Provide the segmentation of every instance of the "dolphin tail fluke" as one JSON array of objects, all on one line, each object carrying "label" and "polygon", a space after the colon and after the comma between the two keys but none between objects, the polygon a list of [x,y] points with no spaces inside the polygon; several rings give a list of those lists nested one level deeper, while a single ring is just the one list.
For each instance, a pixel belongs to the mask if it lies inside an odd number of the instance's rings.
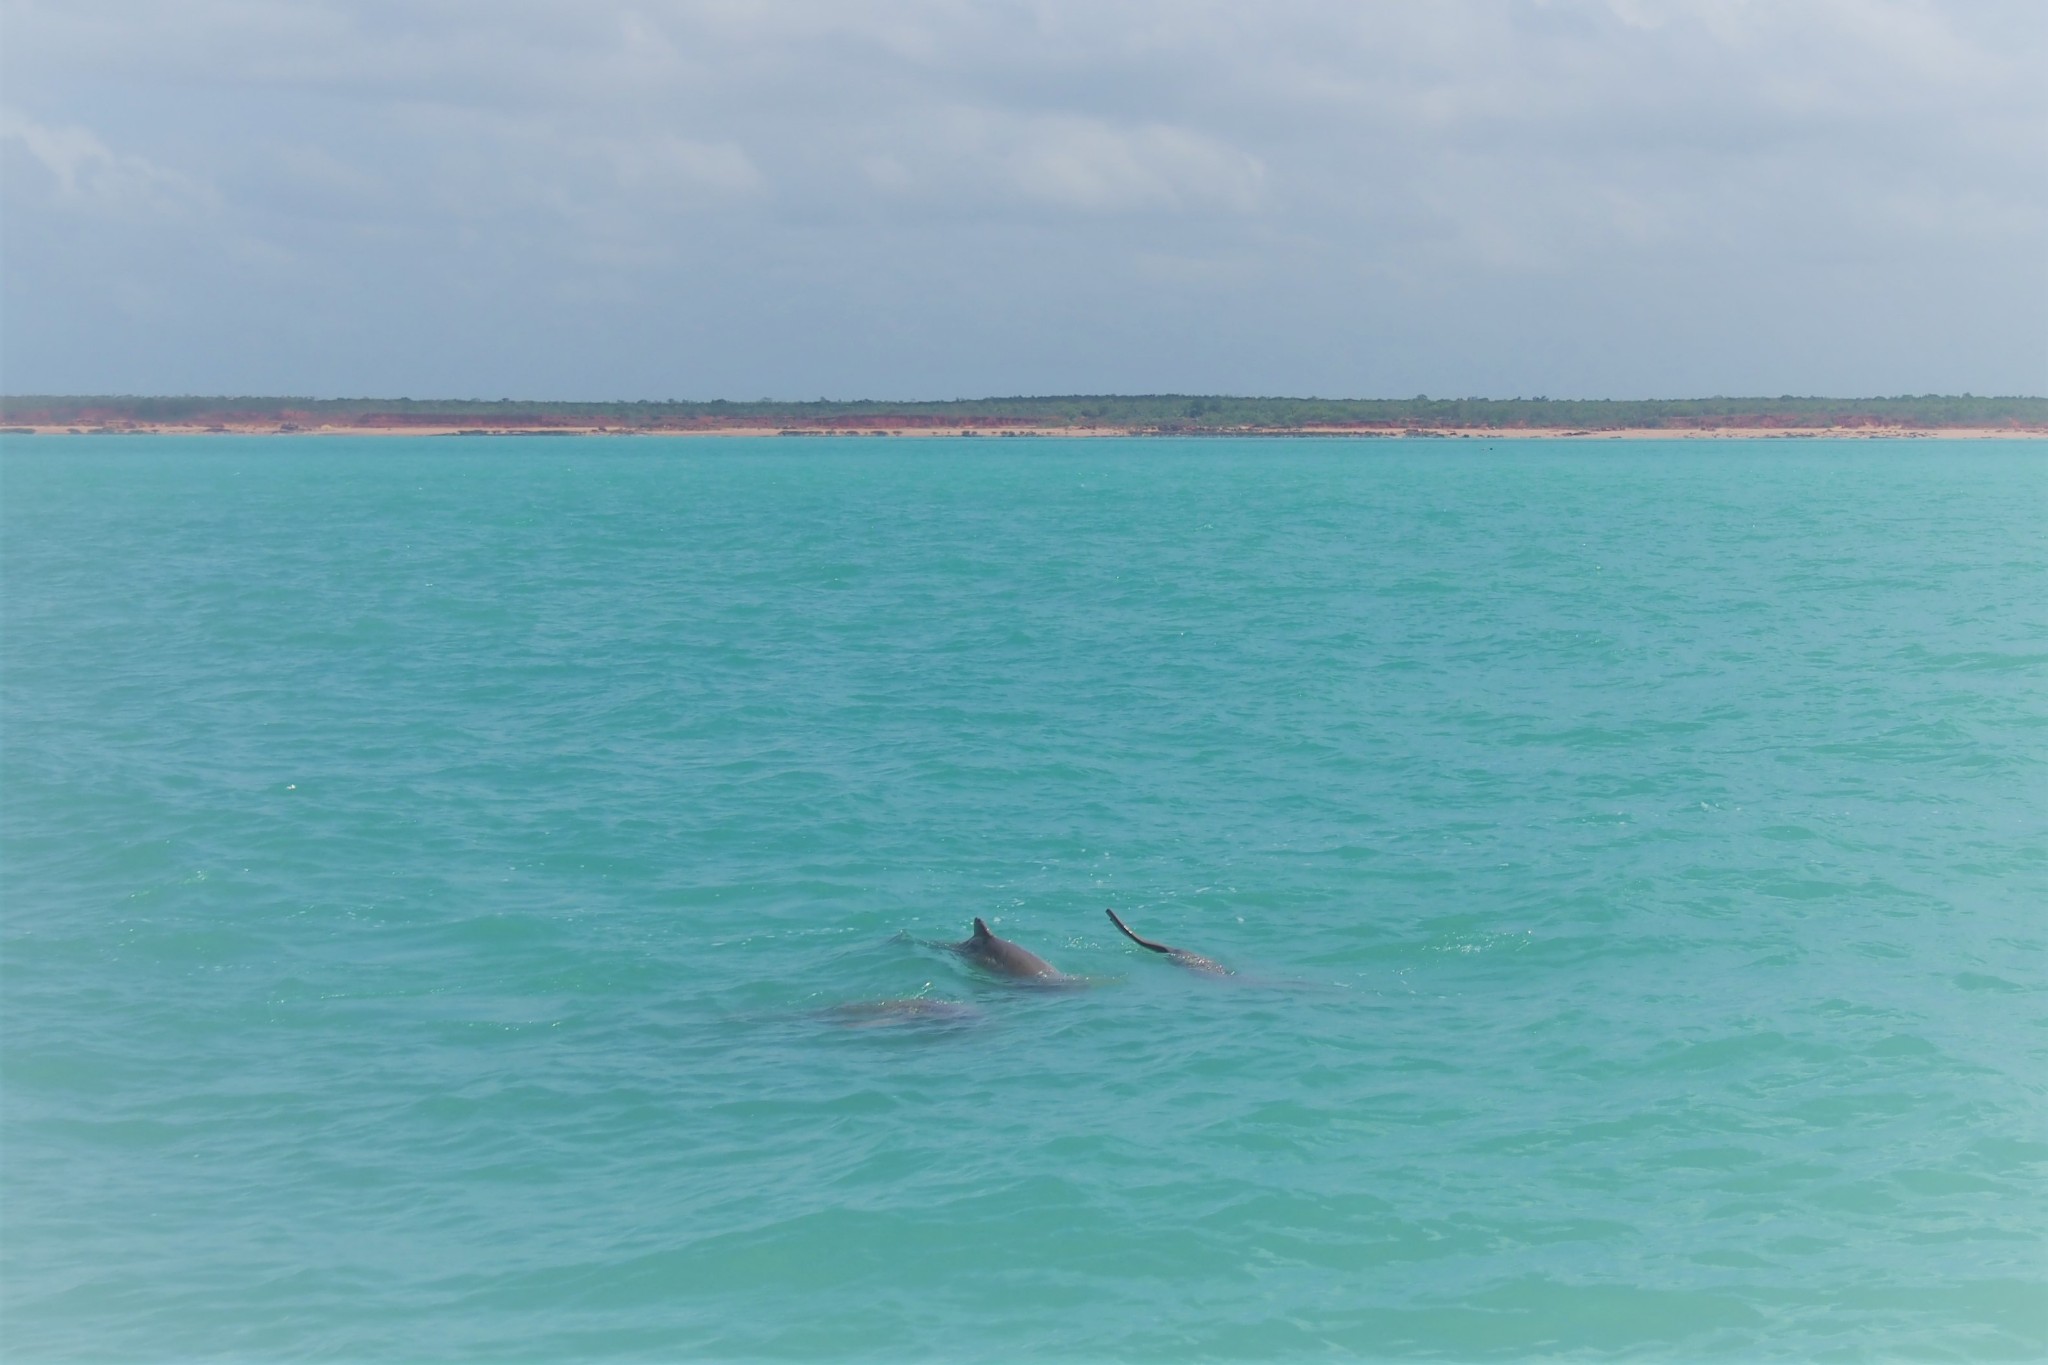
[{"label": "dolphin tail fluke", "polygon": [[1106,908],[1105,912],[1108,917],[1123,934],[1142,947],[1158,953],[1169,954],[1175,950],[1167,946],[1141,938],[1131,930],[1120,918],[1113,909]]}]

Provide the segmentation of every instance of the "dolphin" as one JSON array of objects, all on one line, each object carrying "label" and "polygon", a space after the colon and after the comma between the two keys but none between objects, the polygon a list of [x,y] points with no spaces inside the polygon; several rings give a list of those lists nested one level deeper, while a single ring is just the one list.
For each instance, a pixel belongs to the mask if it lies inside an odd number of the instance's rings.
[{"label": "dolphin", "polygon": [[982,918],[976,917],[973,922],[973,934],[959,943],[940,945],[992,973],[1020,980],[1044,982],[1067,982],[1073,980],[1036,955],[1016,944],[993,935]]},{"label": "dolphin", "polygon": [[980,1022],[984,1017],[981,1011],[965,1003],[933,998],[913,997],[843,1003],[820,1011],[818,1016],[845,1028],[867,1028],[912,1025],[935,1026],[961,1026]]},{"label": "dolphin", "polygon": [[1232,970],[1207,957],[1184,950],[1144,939],[1135,934],[1120,918],[1113,909],[1106,908],[1105,913],[1122,933],[1140,946],[1154,952],[1167,955],[1174,962],[1189,969],[1213,975],[1233,975]]}]

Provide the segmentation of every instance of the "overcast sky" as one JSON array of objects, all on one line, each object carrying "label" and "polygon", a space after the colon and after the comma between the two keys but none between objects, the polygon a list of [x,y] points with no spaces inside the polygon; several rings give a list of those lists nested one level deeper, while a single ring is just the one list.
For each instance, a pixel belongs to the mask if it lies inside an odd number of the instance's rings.
[{"label": "overcast sky", "polygon": [[1347,396],[2048,393],[2048,5],[2038,0],[1225,0],[0,0],[0,383],[7,391],[603,398],[909,397],[1156,391]]}]

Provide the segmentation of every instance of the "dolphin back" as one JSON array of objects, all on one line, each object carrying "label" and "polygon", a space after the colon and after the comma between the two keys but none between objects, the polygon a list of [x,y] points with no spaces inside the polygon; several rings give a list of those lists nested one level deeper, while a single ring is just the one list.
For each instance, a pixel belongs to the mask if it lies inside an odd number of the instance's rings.
[{"label": "dolphin back", "polygon": [[999,974],[1024,979],[1060,979],[1064,975],[1043,959],[1018,945],[993,934],[983,920],[977,916],[973,922],[973,933],[967,940],[951,946],[957,953]]}]

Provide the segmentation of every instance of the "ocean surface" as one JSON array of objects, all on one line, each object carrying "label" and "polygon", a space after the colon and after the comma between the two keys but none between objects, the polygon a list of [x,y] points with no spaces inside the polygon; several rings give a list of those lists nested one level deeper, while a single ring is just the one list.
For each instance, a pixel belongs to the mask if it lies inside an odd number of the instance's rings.
[{"label": "ocean surface", "polygon": [[[2048,1355],[2048,443],[41,438],[0,450],[0,1354],[8,1360],[481,1360],[2038,1359]],[[1035,990],[986,979],[943,949],[978,917],[1089,985]],[[1138,931],[1235,966],[1223,979],[1186,971],[1117,935],[1110,905]],[[924,1013],[840,1008],[908,997],[962,1005]]]}]

